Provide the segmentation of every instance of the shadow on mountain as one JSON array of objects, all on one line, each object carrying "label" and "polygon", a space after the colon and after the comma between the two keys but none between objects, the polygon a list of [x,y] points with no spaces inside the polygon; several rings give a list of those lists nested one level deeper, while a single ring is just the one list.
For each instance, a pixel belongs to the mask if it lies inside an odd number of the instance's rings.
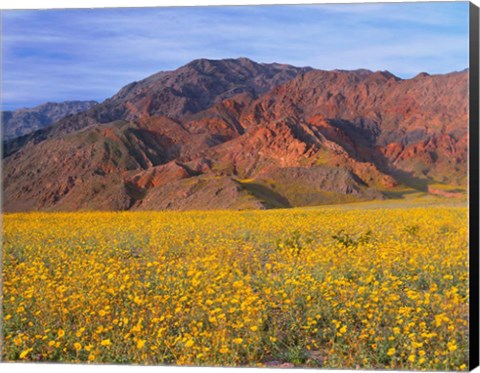
[{"label": "shadow on mountain", "polygon": [[244,189],[254,196],[259,199],[266,208],[287,208],[292,207],[290,203],[287,198],[265,186],[261,184],[253,182],[245,182],[238,180],[235,181]]}]

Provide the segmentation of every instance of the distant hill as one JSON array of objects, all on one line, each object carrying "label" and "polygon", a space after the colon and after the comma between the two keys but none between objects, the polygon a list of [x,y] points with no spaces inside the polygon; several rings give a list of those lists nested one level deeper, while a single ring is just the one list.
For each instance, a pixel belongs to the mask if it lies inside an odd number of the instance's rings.
[{"label": "distant hill", "polygon": [[25,108],[12,111],[3,111],[1,114],[1,122],[3,126],[3,133],[4,139],[12,139],[35,131],[46,127],[66,117],[66,116],[76,114],[88,110],[98,103],[94,101],[67,101],[59,103],[47,103],[31,108]]},{"label": "distant hill", "polygon": [[387,191],[397,186],[407,186],[428,192],[430,184],[466,185],[468,130],[468,70],[442,75],[421,74],[411,79],[401,79],[386,71],[325,71],[279,64],[260,64],[245,58],[222,60],[196,60],[174,71],[162,72],[122,88],[116,95],[84,112],[67,117],[49,127],[4,143],[4,210],[9,211],[99,209],[103,210],[152,209],[238,209],[288,207],[386,198]]}]

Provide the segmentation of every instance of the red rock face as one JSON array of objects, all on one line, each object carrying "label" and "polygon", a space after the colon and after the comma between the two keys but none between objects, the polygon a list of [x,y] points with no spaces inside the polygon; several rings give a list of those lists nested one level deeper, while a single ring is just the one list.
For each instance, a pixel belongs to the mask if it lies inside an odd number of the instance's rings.
[{"label": "red rock face", "polygon": [[[353,71],[322,71],[275,64],[259,64],[246,59],[216,61],[198,60],[172,72],[164,72],[126,86],[116,95],[86,112],[68,117],[45,130],[5,143],[4,176],[5,210],[10,211],[44,209],[135,209],[242,208],[284,207],[378,198],[383,198],[379,191],[404,184],[428,190],[427,185],[433,183],[465,185],[467,173],[468,113],[468,71],[434,76],[421,74],[412,79],[402,80],[387,72]],[[301,187],[296,186],[296,180],[304,180]],[[228,195],[229,203],[222,201]]]}]

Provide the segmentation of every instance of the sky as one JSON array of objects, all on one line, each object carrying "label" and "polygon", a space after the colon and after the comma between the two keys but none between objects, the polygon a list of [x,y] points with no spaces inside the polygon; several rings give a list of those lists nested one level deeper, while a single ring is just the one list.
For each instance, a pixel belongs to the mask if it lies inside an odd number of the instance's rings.
[{"label": "sky", "polygon": [[327,4],[319,5],[140,8],[61,10],[2,10],[2,73],[1,100],[2,110],[12,110],[23,107],[31,107],[47,102],[58,102],[68,100],[103,100],[113,95],[126,84],[140,80],[159,71],[173,70],[197,58],[215,59],[245,57],[264,63],[277,62],[328,70],[366,68],[372,70],[387,70],[402,78],[410,78],[421,72],[433,74],[462,70],[468,67],[468,2],[463,2],[432,3]]}]

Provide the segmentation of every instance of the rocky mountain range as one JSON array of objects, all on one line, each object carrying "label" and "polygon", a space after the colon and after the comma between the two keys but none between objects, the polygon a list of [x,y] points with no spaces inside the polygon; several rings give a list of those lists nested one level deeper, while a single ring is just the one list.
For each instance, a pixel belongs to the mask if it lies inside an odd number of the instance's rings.
[{"label": "rocky mountain range", "polygon": [[37,130],[45,128],[58,121],[70,115],[89,110],[98,103],[95,101],[66,101],[59,103],[54,103],[50,102],[31,108],[25,108],[12,111],[1,111],[1,120],[3,132],[3,138],[8,140],[31,133]]},{"label": "rocky mountain range", "polygon": [[221,60],[196,60],[174,71],[162,72],[124,87],[114,96],[84,112],[69,116],[48,127],[4,142],[3,206],[5,211],[51,210],[242,209],[303,206],[388,198],[388,191],[404,187],[426,191],[431,183],[465,186],[467,177],[468,112],[468,70],[442,75],[420,74],[411,79],[401,79],[386,71],[326,71],[279,64],[260,64],[245,58]]}]

